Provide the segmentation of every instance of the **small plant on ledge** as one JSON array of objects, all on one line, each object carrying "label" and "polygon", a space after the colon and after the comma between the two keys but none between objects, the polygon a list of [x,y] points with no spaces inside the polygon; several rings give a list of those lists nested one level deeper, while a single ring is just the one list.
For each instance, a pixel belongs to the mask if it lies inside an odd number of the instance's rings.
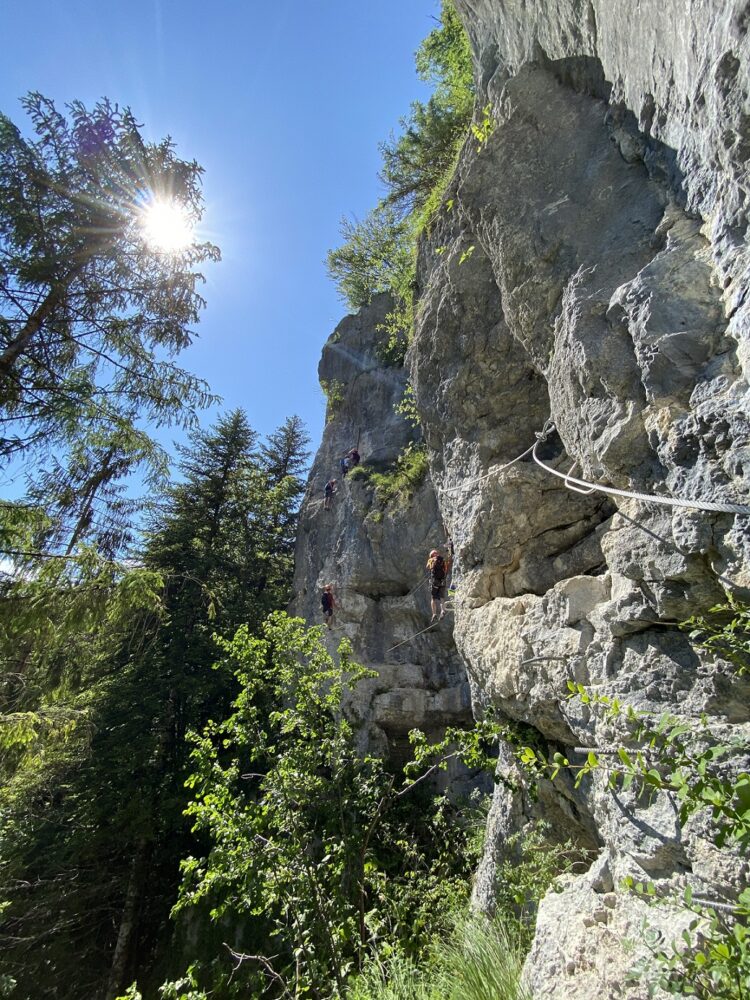
[{"label": "small plant on ledge", "polygon": [[334,380],[321,380],[320,384],[327,401],[326,414],[326,424],[332,421],[340,410],[344,400],[344,395],[345,385],[342,381],[333,379]]}]

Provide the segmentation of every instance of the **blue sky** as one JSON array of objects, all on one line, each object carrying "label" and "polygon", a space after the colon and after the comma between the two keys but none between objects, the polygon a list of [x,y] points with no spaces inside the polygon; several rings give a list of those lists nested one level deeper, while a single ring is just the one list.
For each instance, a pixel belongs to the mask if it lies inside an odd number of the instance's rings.
[{"label": "blue sky", "polygon": [[103,96],[131,108],[151,139],[172,135],[179,155],[204,166],[205,234],[222,248],[223,261],[208,270],[204,294],[209,303],[199,327],[199,340],[179,358],[183,365],[205,378],[224,401],[221,409],[244,406],[254,427],[265,435],[295,411],[304,419],[316,446],[322,429],[324,401],[316,379],[322,343],[346,311],[324,269],[325,252],[337,243],[341,215],[363,216],[380,197],[378,143],[389,135],[414,99],[427,93],[414,72],[413,52],[435,24],[439,0],[279,0],[275,3],[183,0],[11,0],[0,15],[5,42],[0,72],[0,109],[20,125],[24,117],[17,98],[35,89],[61,103],[77,98],[88,104]]}]

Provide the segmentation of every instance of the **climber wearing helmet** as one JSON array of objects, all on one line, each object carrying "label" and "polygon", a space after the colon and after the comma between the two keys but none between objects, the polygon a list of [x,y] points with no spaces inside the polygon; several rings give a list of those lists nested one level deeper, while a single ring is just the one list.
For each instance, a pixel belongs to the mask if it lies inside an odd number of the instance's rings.
[{"label": "climber wearing helmet", "polygon": [[431,597],[431,607],[432,613],[431,624],[444,616],[445,610],[442,603],[445,596],[445,586],[448,567],[445,560],[437,549],[432,549],[429,555],[426,568],[430,575]]}]

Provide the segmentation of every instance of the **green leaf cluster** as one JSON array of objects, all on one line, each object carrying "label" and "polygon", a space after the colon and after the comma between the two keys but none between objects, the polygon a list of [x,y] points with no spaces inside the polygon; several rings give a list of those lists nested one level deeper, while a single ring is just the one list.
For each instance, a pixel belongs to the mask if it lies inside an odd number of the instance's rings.
[{"label": "green leaf cluster", "polygon": [[332,380],[321,380],[320,385],[326,399],[326,423],[332,421],[340,411],[344,401],[346,384],[339,380],[334,379]]},{"label": "green leaf cluster", "polygon": [[427,102],[415,101],[406,117],[401,120],[399,133],[380,145],[382,164],[381,175],[387,194],[362,222],[343,220],[341,225],[342,245],[328,253],[328,271],[343,298],[353,310],[368,304],[376,293],[390,292],[394,305],[381,329],[386,339],[379,349],[387,363],[402,363],[412,328],[417,238],[442,201],[443,193],[455,166],[456,157],[469,129],[474,101],[473,71],[469,43],[452,0],[442,0],[440,23],[421,44],[415,58],[419,76],[435,88]]},{"label": "green leaf cluster", "polygon": [[393,467],[384,471],[379,471],[366,463],[362,463],[349,473],[349,480],[365,482],[374,489],[375,498],[382,510],[389,506],[398,508],[407,505],[427,476],[429,469],[428,457],[424,443],[410,442],[399,455]]},{"label": "green leaf cluster", "polygon": [[497,735],[489,722],[470,732],[450,730],[439,744],[430,744],[420,732],[411,735],[415,759],[402,776],[388,771],[383,760],[359,753],[356,734],[344,711],[348,690],[373,674],[352,662],[348,643],[341,643],[336,659],[326,649],[321,628],[305,629],[303,621],[275,612],[257,639],[244,627],[231,639],[218,640],[224,656],[220,669],[232,668],[240,687],[230,717],[191,734],[193,772],[186,782],[194,795],[187,811],[195,832],[211,849],[183,861],[183,881],[176,913],[201,906],[214,921],[236,929],[227,943],[233,954],[245,956],[233,978],[247,988],[262,978],[270,996],[344,996],[348,982],[371,955],[424,957],[434,936],[446,931],[449,917],[467,901],[470,869],[477,857],[472,850],[474,818],[441,796],[430,813],[428,779],[456,757],[475,767],[495,762],[488,745]]}]

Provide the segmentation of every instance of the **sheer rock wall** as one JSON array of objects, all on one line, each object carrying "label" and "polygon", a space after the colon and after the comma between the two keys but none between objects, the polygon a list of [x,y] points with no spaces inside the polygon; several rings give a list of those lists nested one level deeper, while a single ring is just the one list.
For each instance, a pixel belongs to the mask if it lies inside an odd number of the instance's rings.
[{"label": "sheer rock wall", "polygon": [[[378,330],[392,302],[382,295],[367,308],[342,320],[325,345],[319,369],[320,381],[329,386],[329,419],[311,471],[308,493],[302,505],[295,562],[295,598],[291,610],[313,624],[322,622],[321,593],[324,584],[333,583],[337,602],[336,627],[327,638],[332,651],[344,636],[351,640],[356,660],[377,672],[379,678],[360,683],[349,707],[360,724],[363,747],[401,760],[409,758],[408,732],[415,727],[435,736],[447,726],[471,723],[470,696],[465,669],[458,655],[448,621],[420,636],[415,635],[429,624],[430,604],[423,567],[429,550],[445,541],[444,529],[429,476],[412,498],[403,495],[381,509],[368,482],[354,477],[342,479],[338,460],[357,444],[365,466],[377,470],[389,469],[416,432],[393,408],[403,397],[407,376],[403,368],[385,365],[378,357],[374,346],[382,337]],[[330,512],[323,508],[323,486],[332,477],[339,481]]]},{"label": "sheer rock wall", "polygon": [[[750,502],[747,279],[748,27],[750,4],[710,1],[620,2],[456,0],[475,48],[481,107],[489,104],[494,128],[484,141],[467,140],[444,204],[422,242],[418,269],[419,303],[416,334],[409,360],[442,516],[457,545],[459,586],[454,637],[468,668],[476,708],[491,702],[503,714],[534,726],[548,745],[578,760],[572,748],[610,745],[624,735],[618,724],[566,697],[569,679],[653,713],[667,711],[698,722],[703,712],[719,734],[748,734],[748,685],[726,664],[694,649],[674,624],[722,599],[724,586],[747,597],[750,587],[750,519],[573,492],[527,458],[501,472],[499,468],[527,449],[550,416],[556,426],[539,455],[560,470],[629,490],[704,500]],[[619,888],[623,875],[655,881],[663,892],[680,891],[688,883],[708,898],[731,899],[748,878],[747,861],[719,851],[698,819],[681,826],[673,805],[610,794],[601,775],[579,788],[546,789],[541,807],[499,785],[490,820],[488,847],[474,893],[478,905],[492,909],[495,870],[508,838],[541,811],[596,856],[590,869],[544,901],[526,974],[535,998],[598,998],[640,995],[623,980],[637,958],[643,917],[674,939],[686,917],[675,910],[654,911]]]},{"label": "sheer rock wall", "polygon": [[[723,599],[724,589],[750,597],[750,518],[574,492],[527,457],[501,469],[528,449],[549,418],[555,422],[538,455],[557,469],[623,489],[695,499],[750,503],[750,317],[747,207],[750,140],[750,2],[739,0],[455,0],[475,50],[479,110],[489,105],[494,128],[466,142],[442,207],[421,240],[417,276],[417,322],[408,362],[429,454],[431,475],[411,502],[379,510],[368,485],[345,482],[331,512],[322,511],[322,487],[359,436],[363,458],[386,467],[411,437],[410,427],[393,413],[407,374],[378,362],[373,345],[389,303],[384,298],[341,324],[324,349],[320,378],[341,383],[344,394],[316,458],[298,542],[295,611],[320,621],[320,586],[332,580],[342,604],[338,622],[361,660],[380,672],[353,699],[367,745],[399,754],[413,725],[432,731],[468,717],[467,670],[475,714],[490,704],[502,715],[535,727],[541,744],[581,761],[574,748],[611,746],[626,737],[622,726],[566,694],[569,679],[651,713],[673,713],[698,725],[703,714],[719,736],[750,736],[749,685],[730,665],[692,646],[675,624]],[[750,877],[747,859],[719,849],[699,817],[681,825],[674,803],[608,791],[604,774],[595,774],[576,789],[568,778],[542,783],[536,800],[517,789],[519,775],[511,750],[502,748],[498,770],[513,781],[497,784],[474,902],[491,911],[497,870],[512,836],[540,816],[587,851],[591,863],[543,901],[526,977],[535,999],[588,1000],[645,996],[645,988],[626,986],[626,974],[643,953],[642,922],[659,927],[669,943],[689,919],[678,907],[649,908],[621,887],[623,875],[656,882],[660,892],[680,894],[687,884],[706,898],[732,900]],[[391,649],[425,625],[429,614],[426,588],[415,591],[427,550],[443,541],[445,526],[457,546],[455,622]]]}]

